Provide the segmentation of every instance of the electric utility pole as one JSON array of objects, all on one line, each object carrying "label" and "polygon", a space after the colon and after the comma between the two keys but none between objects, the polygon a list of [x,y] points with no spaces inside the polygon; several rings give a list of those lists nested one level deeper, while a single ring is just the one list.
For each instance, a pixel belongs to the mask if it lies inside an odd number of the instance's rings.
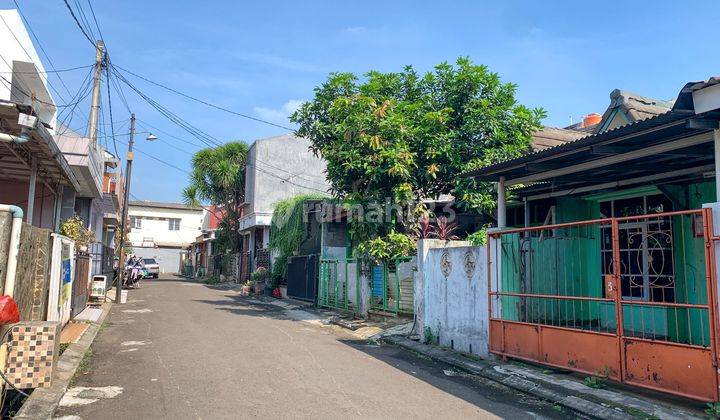
[{"label": "electric utility pole", "polygon": [[116,271],[117,277],[115,304],[121,303],[122,281],[122,274],[125,268],[125,254],[124,249],[128,215],[128,203],[131,178],[132,164],[134,156],[133,150],[135,122],[135,116],[133,112],[130,121],[130,133],[128,145],[128,152],[126,160],[126,175],[124,185],[123,198],[123,202],[119,247],[120,245],[118,266]]},{"label": "electric utility pole", "polygon": [[93,148],[97,148],[98,119],[99,115],[100,103],[101,83],[104,55],[104,42],[101,40],[97,40],[96,57],[93,80],[94,82],[93,87],[91,109],[88,130],[88,136]]}]

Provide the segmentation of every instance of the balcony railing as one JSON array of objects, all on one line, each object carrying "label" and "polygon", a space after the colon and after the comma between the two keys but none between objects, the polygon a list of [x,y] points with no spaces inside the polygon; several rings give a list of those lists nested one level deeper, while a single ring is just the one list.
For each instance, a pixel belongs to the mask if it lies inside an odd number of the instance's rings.
[{"label": "balcony railing", "polygon": [[117,173],[109,172],[105,172],[103,179],[103,193],[110,194],[114,195],[120,204],[121,206],[122,194],[122,177]]}]

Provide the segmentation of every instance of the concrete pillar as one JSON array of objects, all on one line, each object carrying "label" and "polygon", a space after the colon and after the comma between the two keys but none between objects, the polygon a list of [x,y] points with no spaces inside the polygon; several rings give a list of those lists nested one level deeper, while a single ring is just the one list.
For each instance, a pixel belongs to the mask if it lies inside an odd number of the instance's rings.
[{"label": "concrete pillar", "polygon": [[64,188],[61,185],[56,188],[57,191],[55,197],[55,206],[54,227],[54,231],[57,232],[59,231],[61,219],[62,205]]},{"label": "concrete pillar", "polygon": [[714,150],[715,172],[716,194],[716,200],[720,201],[720,130],[715,128],[714,133]]},{"label": "concrete pillar", "polygon": [[28,193],[28,197],[26,217],[26,223],[32,224],[34,208],[37,177],[37,162],[35,157],[31,157],[31,169],[29,185]]},{"label": "concrete pillar", "polygon": [[265,249],[269,247],[270,233],[270,227],[268,226],[262,228],[263,230],[263,248]]},{"label": "concrete pillar", "polygon": [[248,265],[251,272],[255,270],[255,229],[254,227],[249,230],[248,251],[250,252],[249,257]]},{"label": "concrete pillar", "polygon": [[500,177],[497,186],[497,193],[498,197],[497,204],[497,228],[506,228],[506,200],[505,181],[505,177]]}]

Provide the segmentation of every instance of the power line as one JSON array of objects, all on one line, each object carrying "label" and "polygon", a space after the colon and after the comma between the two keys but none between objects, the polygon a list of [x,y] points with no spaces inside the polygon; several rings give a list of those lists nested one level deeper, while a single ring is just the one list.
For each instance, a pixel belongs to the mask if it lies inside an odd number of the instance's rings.
[{"label": "power line", "polygon": [[[281,180],[282,181],[298,187],[317,191],[323,193],[327,194],[327,190],[323,190],[306,185],[299,184],[284,178],[278,175],[259,167],[255,164],[255,168],[261,172]],[[252,166],[251,164],[246,166]]]},{"label": "power line", "polygon": [[174,135],[157,127],[150,124],[143,120],[138,120],[140,126],[144,127],[148,131],[154,131],[168,136],[200,149],[204,148],[207,146],[198,144]]},{"label": "power line", "polygon": [[90,9],[93,20],[98,31],[98,32],[100,39],[104,41],[104,40],[101,29],[95,14],[92,4],[90,0],[87,0],[88,5]]},{"label": "power line", "polygon": [[[57,108],[71,109],[71,112],[74,113],[77,106],[83,99],[82,97],[74,103],[70,102],[76,98],[71,92],[60,76],[56,74],[61,83],[70,96],[70,101],[66,100],[60,92],[53,85],[48,78],[47,84],[65,104],[52,104],[38,99],[25,92],[18,86],[16,86],[17,89],[31,100],[50,106]],[[52,61],[42,46],[39,39],[35,33],[26,17],[22,13],[16,1],[13,0],[18,8],[18,12],[35,38],[43,53],[46,57],[53,70],[56,70]],[[35,60],[34,59],[17,37],[14,32],[1,15],[0,18],[3,22],[8,30],[31,62]],[[9,68],[12,68],[4,57],[0,56]],[[11,86],[13,86],[4,77],[0,76]],[[57,117],[61,118],[62,110]],[[20,82],[21,78],[17,81]],[[31,91],[33,89],[27,89]]]},{"label": "power line", "polygon": [[149,79],[124,68],[116,65],[115,67],[125,72],[152,84],[189,99],[219,110],[238,116],[287,130],[292,132],[296,131],[289,127],[278,124],[258,118],[245,114],[240,113],[211,103],[201,99],[192,96]]},{"label": "power line", "polygon": [[80,66],[69,68],[57,70],[33,71],[26,72],[14,71],[0,72],[6,74],[46,74],[61,73],[73,71],[91,67],[94,65],[83,65],[85,66]]},{"label": "power line", "polygon": [[116,69],[114,65],[110,64],[113,70],[113,74],[121,81],[124,83],[155,109],[169,120],[183,129],[208,146],[218,146],[222,143],[217,139],[194,126],[180,117],[151,98],[135,86],[120,73]]},{"label": "power line", "polygon": [[[22,43],[18,38],[12,29],[2,16],[0,14],[0,19],[13,37],[18,45],[23,51],[30,61],[32,62],[35,60],[33,58]],[[60,92],[55,89],[52,85],[48,79],[48,85],[56,92],[58,96],[61,100],[65,101]],[[3,61],[7,64],[10,69],[14,69],[14,66],[11,66],[3,57]],[[33,91],[27,86],[25,87],[30,91]]]},{"label": "power line", "polygon": [[67,8],[76,24],[82,33],[85,37],[93,46],[93,48],[97,48],[96,43],[88,34],[85,29],[81,24],[74,12],[68,1],[69,0],[63,0]]},{"label": "power line", "polygon": [[[73,106],[73,104],[62,104],[60,105],[48,102],[43,101],[37,98],[23,90],[20,86],[15,85],[14,87],[33,102],[36,102],[53,107],[59,108],[62,107]],[[12,88],[13,86],[12,82],[7,79],[4,76],[0,75],[0,79],[2,79],[8,86]]]},{"label": "power line", "polygon": [[[274,165],[268,163],[261,160],[256,157],[255,161],[274,169],[279,170],[288,174],[292,177],[297,177],[306,181],[319,185],[325,186],[327,184],[315,180],[310,178],[305,178],[302,173],[295,173]],[[312,175],[306,175],[310,177]]]},{"label": "power line", "polygon": [[[53,70],[57,70],[50,56],[45,49],[40,39],[34,31],[30,22],[27,18],[22,12],[17,0],[13,0],[13,4],[14,3],[22,19],[25,23],[30,32],[34,38],[41,51],[45,57],[48,63]],[[72,97],[73,95],[61,76],[57,73],[56,76],[67,93]]]},{"label": "power line", "polygon": [[[86,76],[80,88],[77,93],[73,99],[79,98],[75,104],[72,108],[66,108],[63,110],[70,110],[63,119],[62,114],[62,110],[56,118],[62,122],[58,125],[62,125],[69,129],[69,125],[72,121],[72,117],[76,112],[75,110],[78,104],[82,101],[89,95],[92,77],[92,68]],[[64,130],[61,134],[62,135],[68,130]]]},{"label": "power line", "polygon": [[93,39],[98,39],[94,32],[92,27],[90,24],[88,19],[82,6],[78,0],[74,0],[75,8],[82,23],[87,32],[89,32]]},{"label": "power line", "polygon": [[[135,146],[134,150],[141,154],[146,156],[150,158],[171,168],[175,169],[188,175],[192,174],[188,171],[166,161],[153,155],[146,152],[144,152]],[[127,145],[127,143],[122,141],[123,140],[116,140],[122,144]]]},{"label": "power line", "polygon": [[[116,157],[121,160],[118,150],[115,137],[115,130],[113,120],[112,104],[111,100],[110,83],[110,77],[109,66],[106,65],[105,68],[106,75],[106,79],[107,99],[110,117],[110,123],[113,143],[113,147],[115,152]],[[95,16],[93,11],[93,13],[93,19]],[[92,12],[92,5],[91,10]]]},{"label": "power line", "polygon": [[[120,98],[125,108],[128,112],[129,114],[133,114],[130,108],[124,93],[122,90],[120,85],[118,81],[113,77],[112,79],[108,74],[109,83],[112,83],[114,89]],[[110,62],[108,56],[107,59],[108,63]]]}]

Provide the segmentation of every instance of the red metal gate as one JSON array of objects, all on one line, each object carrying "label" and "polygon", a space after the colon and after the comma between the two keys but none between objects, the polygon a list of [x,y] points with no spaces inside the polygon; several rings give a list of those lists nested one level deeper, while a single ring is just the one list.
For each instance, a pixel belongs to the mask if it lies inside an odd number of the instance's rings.
[{"label": "red metal gate", "polygon": [[491,353],[573,370],[704,401],[718,401],[717,346],[717,286],[713,229],[710,209],[658,213],[498,231],[490,234],[488,249],[490,340]]}]

